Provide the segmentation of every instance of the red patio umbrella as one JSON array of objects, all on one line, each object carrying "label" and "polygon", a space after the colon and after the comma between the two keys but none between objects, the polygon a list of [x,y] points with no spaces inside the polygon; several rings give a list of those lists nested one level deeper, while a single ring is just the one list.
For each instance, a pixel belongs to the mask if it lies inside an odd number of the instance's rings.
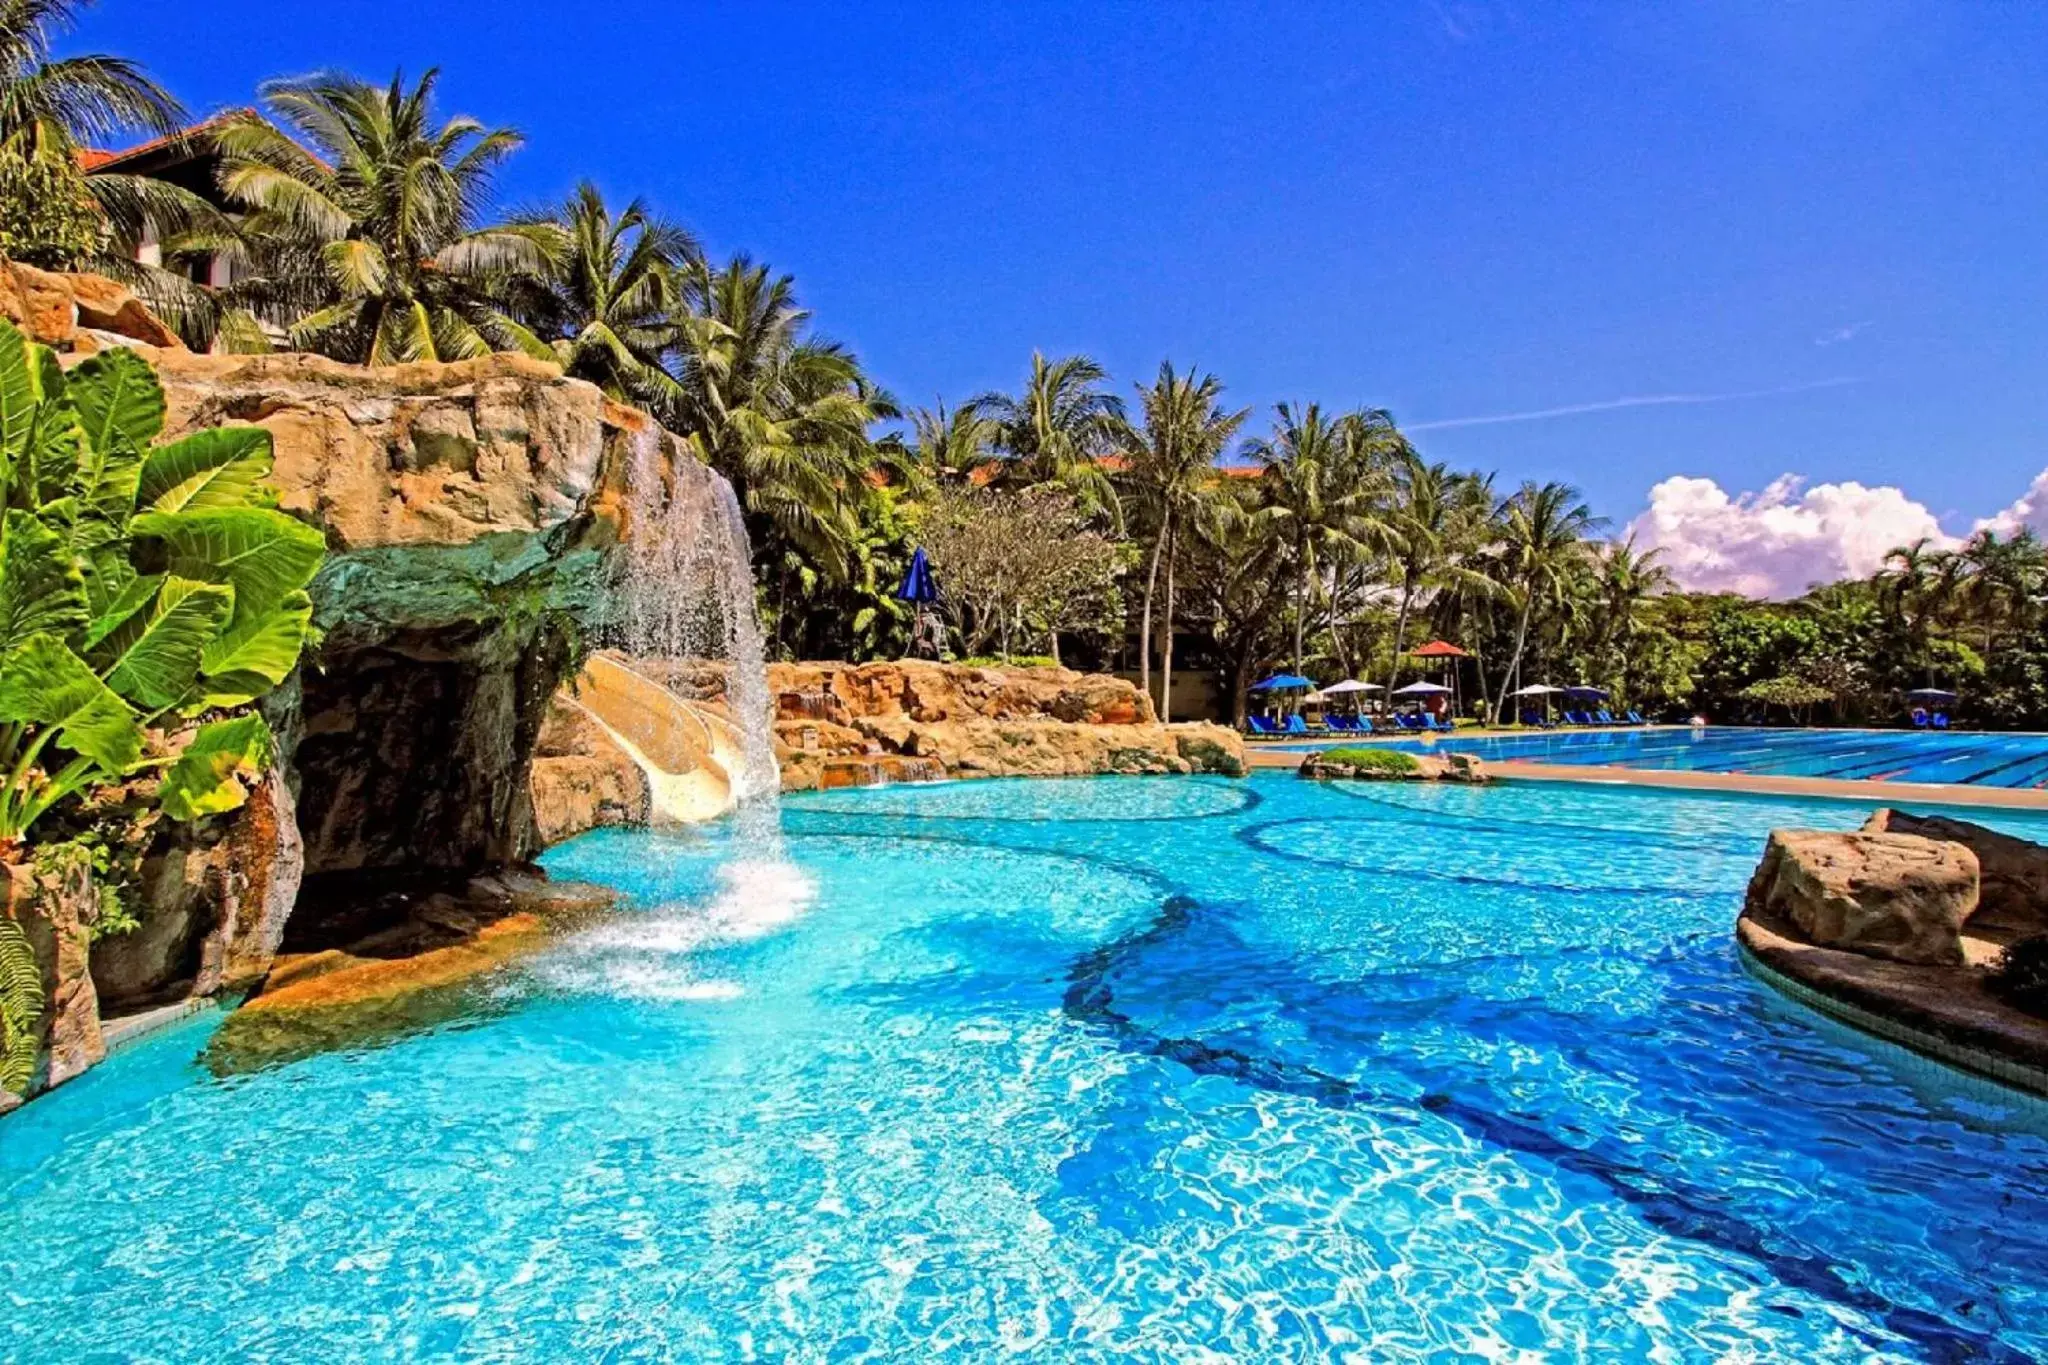
[{"label": "red patio umbrella", "polygon": [[1450,661],[1461,658],[1470,657],[1468,652],[1453,644],[1440,639],[1431,641],[1411,651],[1410,656],[1444,660],[1448,679],[1454,689],[1452,709],[1456,708],[1455,688],[1458,680],[1455,665]]}]

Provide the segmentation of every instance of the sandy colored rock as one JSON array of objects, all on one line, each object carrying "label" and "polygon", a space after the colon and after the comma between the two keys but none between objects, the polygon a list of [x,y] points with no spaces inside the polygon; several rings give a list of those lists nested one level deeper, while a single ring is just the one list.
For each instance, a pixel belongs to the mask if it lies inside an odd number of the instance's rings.
[{"label": "sandy colored rock", "polygon": [[2048,848],[1966,821],[1943,816],[1928,816],[1892,809],[1878,809],[1863,826],[1865,832],[1891,832],[1953,842],[1966,846],[1977,856],[1980,872],[1980,903],[1970,922],[1973,930],[2003,931],[2016,936],[2048,932]]},{"label": "sandy colored rock", "polygon": [[1979,875],[1976,856],[1963,845],[1898,834],[1775,830],[1747,890],[1746,907],[1761,918],[1788,924],[1810,943],[1908,963],[1962,965],[1961,926],[1977,906]]},{"label": "sandy colored rock", "polygon": [[273,765],[237,811],[187,824],[162,822],[140,873],[141,924],[129,933],[99,939],[92,946],[92,972],[104,1010],[112,1015],[188,996],[249,988],[269,971],[298,892],[305,867],[294,799],[283,773]]},{"label": "sandy colored rock", "polygon": [[776,663],[768,666],[768,689],[777,698],[779,719],[821,719],[844,725],[860,718],[902,716],[918,721],[1047,719],[1098,725],[1156,724],[1152,703],[1134,684],[1118,678],[1049,667],[972,667],[913,660],[863,663]]},{"label": "sandy colored rock", "polygon": [[127,287],[99,275],[50,272],[23,264],[0,261],[0,317],[14,323],[33,341],[53,347],[70,347],[78,340],[81,328],[99,334],[100,338],[174,351],[185,349],[175,332],[154,316]]},{"label": "sandy colored rock", "polygon": [[[59,865],[40,869],[30,864],[0,864],[5,876],[5,899],[0,912],[21,924],[42,973],[43,1010],[37,1027],[39,1057],[28,1094],[33,1095],[66,1083],[105,1058],[107,1049],[100,1023],[98,1001],[89,965],[90,925],[97,912],[97,894],[89,862],[81,856],[64,859]],[[0,1094],[0,1113],[12,1108],[27,1096]]]}]

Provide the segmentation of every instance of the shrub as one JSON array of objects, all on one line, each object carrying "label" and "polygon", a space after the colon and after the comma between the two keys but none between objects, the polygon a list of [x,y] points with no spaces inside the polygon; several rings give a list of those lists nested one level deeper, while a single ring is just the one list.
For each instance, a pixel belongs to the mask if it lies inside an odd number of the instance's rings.
[{"label": "shrub", "polygon": [[262,717],[244,708],[282,682],[296,665],[310,625],[311,601],[305,590],[325,555],[321,533],[269,505],[270,434],[257,427],[216,428],[157,445],[166,412],[162,390],[150,365],[131,350],[111,350],[64,373],[51,353],[0,323],[0,637],[0,852],[25,838],[38,819],[67,798],[147,773],[161,773],[155,797],[170,818],[185,820],[236,809],[269,759],[272,738]]},{"label": "shrub", "polygon": [[1347,767],[1359,772],[1399,776],[1415,773],[1419,767],[1417,759],[1411,754],[1402,751],[1376,747],[1354,746],[1326,750],[1319,756],[1323,764],[1335,767]]},{"label": "shrub", "polygon": [[2048,935],[2037,935],[2013,943],[2004,950],[1989,980],[1993,992],[2017,1008],[2034,1015],[2048,1019]]}]

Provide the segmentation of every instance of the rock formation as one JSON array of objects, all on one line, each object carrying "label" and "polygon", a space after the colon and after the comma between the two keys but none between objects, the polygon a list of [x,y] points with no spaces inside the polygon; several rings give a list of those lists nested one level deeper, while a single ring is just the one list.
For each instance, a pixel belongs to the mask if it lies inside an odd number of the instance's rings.
[{"label": "rock formation", "polygon": [[1977,906],[1979,872],[1976,856],[1962,845],[1898,834],[1778,830],[1771,833],[1765,854],[1750,884],[1746,899],[1750,913],[1792,924],[1808,942],[1911,963],[1956,965],[1962,963],[1961,926]]},{"label": "rock formation", "polygon": [[83,356],[113,345],[141,345],[169,350],[185,349],[174,332],[154,316],[124,285],[98,275],[53,273],[13,262],[0,261],[0,317],[17,325],[32,341]]},{"label": "rock formation", "polygon": [[2048,933],[2048,848],[1969,822],[1944,816],[1925,816],[1892,809],[1880,809],[1864,824],[1864,831],[1911,835],[1963,845],[1973,852],[1981,869],[1979,907],[1971,919],[1973,929],[2002,931],[2016,935]]},{"label": "rock formation", "polygon": [[1377,763],[1353,761],[1345,749],[1308,754],[1297,770],[1298,777],[1316,780],[1418,781],[1444,781],[1483,786],[1492,780],[1482,760],[1473,755],[1461,753],[1434,753],[1412,754],[1389,750],[1368,752],[1398,753],[1407,763]]}]

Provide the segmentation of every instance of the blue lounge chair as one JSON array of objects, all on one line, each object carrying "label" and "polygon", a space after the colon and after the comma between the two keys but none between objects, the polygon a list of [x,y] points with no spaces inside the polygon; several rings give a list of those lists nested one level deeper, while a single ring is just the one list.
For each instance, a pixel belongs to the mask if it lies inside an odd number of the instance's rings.
[{"label": "blue lounge chair", "polygon": [[1361,715],[1353,718],[1353,729],[1355,733],[1370,735],[1377,733],[1372,721],[1368,716]]},{"label": "blue lounge chair", "polygon": [[1424,728],[1419,717],[1413,714],[1399,714],[1394,718],[1403,730],[1419,730]]},{"label": "blue lounge chair", "polygon": [[1617,723],[1608,709],[1603,707],[1597,711],[1596,716],[1599,723],[1603,725],[1613,725]]},{"label": "blue lounge chair", "polygon": [[1648,723],[1638,711],[1631,709],[1626,712],[1627,723],[1636,726],[1646,726]]},{"label": "blue lounge chair", "polygon": [[1934,712],[1931,717],[1931,724],[1934,729],[1947,730],[1950,726],[1950,720],[1947,714],[1942,712]]},{"label": "blue lounge chair", "polygon": [[1455,725],[1432,714],[1425,714],[1424,719],[1426,728],[1433,732],[1444,733],[1451,733],[1455,731]]},{"label": "blue lounge chair", "polygon": [[1363,718],[1334,714],[1326,717],[1325,723],[1333,733],[1350,734],[1362,733]]},{"label": "blue lounge chair", "polygon": [[1589,726],[1593,724],[1591,717],[1584,712],[1567,711],[1563,713],[1565,722],[1569,725],[1579,727]]},{"label": "blue lounge chair", "polygon": [[1520,717],[1522,725],[1526,727],[1542,729],[1555,728],[1554,724],[1542,713],[1532,709],[1522,711]]},{"label": "blue lounge chair", "polygon": [[1276,735],[1284,733],[1275,723],[1266,717],[1259,715],[1252,715],[1247,718],[1248,729],[1253,736],[1267,736]]},{"label": "blue lounge chair", "polygon": [[1309,733],[1309,728],[1301,715],[1297,713],[1287,717],[1283,733],[1290,735],[1304,735]]},{"label": "blue lounge chair", "polygon": [[1923,709],[1915,707],[1911,710],[1910,715],[1911,722],[1915,728],[1924,729],[1929,727],[1929,717],[1927,712]]}]

